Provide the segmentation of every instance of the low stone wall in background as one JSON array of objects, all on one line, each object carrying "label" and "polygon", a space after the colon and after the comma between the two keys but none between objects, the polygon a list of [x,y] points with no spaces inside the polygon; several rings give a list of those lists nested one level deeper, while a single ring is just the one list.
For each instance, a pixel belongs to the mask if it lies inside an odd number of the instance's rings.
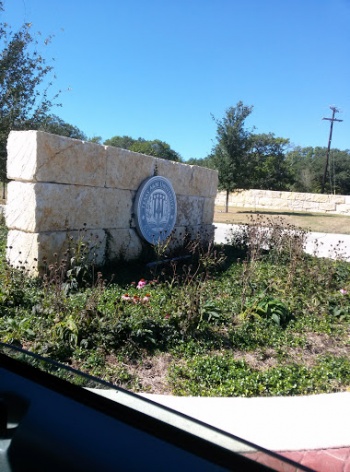
[{"label": "low stone wall in background", "polygon": [[[229,207],[236,207],[264,209],[269,209],[285,211],[308,212],[350,215],[350,196],[334,195],[273,191],[265,190],[244,190],[231,193],[229,197]],[[216,197],[215,204],[220,206],[224,206],[226,201],[226,192],[219,192]]]},{"label": "low stone wall in background", "polygon": [[171,182],[177,198],[177,217],[174,230],[175,235],[180,241],[187,232],[194,237],[199,233],[212,237],[214,232],[213,217],[218,178],[216,171],[157,158],[113,147],[99,145],[37,131],[10,132],[8,143],[8,159],[7,170],[10,181],[7,189],[6,222],[8,229],[8,260],[16,266],[25,262],[32,272],[37,272],[44,258],[49,261],[63,257],[69,238],[77,239],[84,232],[89,239],[96,242],[97,264],[103,264],[121,256],[127,259],[138,258],[145,243],[137,232],[133,204],[137,190],[144,180],[157,174],[166,178]]}]

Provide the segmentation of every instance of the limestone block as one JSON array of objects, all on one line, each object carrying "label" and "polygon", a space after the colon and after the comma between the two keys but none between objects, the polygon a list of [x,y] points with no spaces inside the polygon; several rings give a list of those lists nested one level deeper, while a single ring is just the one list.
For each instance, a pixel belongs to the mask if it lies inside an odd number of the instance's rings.
[{"label": "limestone block", "polygon": [[313,201],[318,203],[322,203],[324,204],[329,202],[330,201],[330,197],[329,195],[319,194],[304,194],[305,196],[305,200],[308,200]]},{"label": "limestone block", "polygon": [[247,196],[244,200],[242,205],[239,202],[237,206],[241,206],[248,208],[254,208],[259,206],[260,201],[257,199],[253,197],[248,198]]},{"label": "limestone block", "polygon": [[203,212],[202,217],[201,224],[208,225],[213,223],[214,213],[215,206],[214,203],[215,202],[213,197],[209,198],[204,198],[203,201]]},{"label": "limestone block", "polygon": [[[192,174],[189,188],[186,192],[190,194],[207,197],[211,197],[215,196],[217,192],[218,180],[218,172],[204,167],[192,166]],[[224,192],[225,200],[226,202],[226,192]]]},{"label": "limestone block", "polygon": [[175,226],[171,234],[170,239],[166,241],[166,250],[165,255],[166,255],[170,252],[176,249],[183,248],[187,245],[188,241],[188,232],[185,226]]},{"label": "limestone block", "polygon": [[192,176],[189,187],[187,190],[186,194],[201,196],[206,197],[215,197],[217,192],[218,180],[218,172],[215,170],[208,169],[204,167],[192,166]]},{"label": "limestone block", "polygon": [[305,194],[303,193],[296,193],[298,192],[294,193],[294,197],[296,201],[297,200],[305,201]]},{"label": "limestone block", "polygon": [[[231,201],[232,198],[232,203],[239,205],[239,203],[243,203],[245,200],[245,198],[249,198],[250,193],[248,192],[241,191],[239,192],[235,192],[229,195],[229,204]],[[226,199],[226,193],[225,196],[225,201]]]},{"label": "limestone block", "polygon": [[350,214],[350,201],[349,204],[343,204],[337,205],[337,213],[342,214]]},{"label": "limestone block", "polygon": [[344,202],[346,205],[350,205],[350,196],[346,196],[343,198],[345,198]]},{"label": "limestone block", "polygon": [[[191,187],[192,174],[193,170],[193,166],[191,166],[168,160],[156,158],[156,162],[157,170],[158,175],[163,176],[170,180],[176,194],[177,195],[193,195],[193,190]],[[202,194],[198,193],[199,197]]]},{"label": "limestone block", "polygon": [[281,192],[277,191],[266,190],[265,192],[265,196],[266,198],[275,199],[281,199]]},{"label": "limestone block", "polygon": [[8,149],[8,166],[7,171],[9,179],[38,182],[50,182],[104,187],[105,183],[106,171],[106,154],[104,146],[38,131],[14,131],[9,134],[7,149]]},{"label": "limestone block", "polygon": [[328,196],[326,195],[319,195],[321,198],[318,200],[314,198],[317,197],[317,194],[303,193],[302,194],[302,199],[305,201],[313,202],[317,203],[324,202],[324,203],[328,201]]},{"label": "limestone block", "polygon": [[334,202],[331,202],[327,203],[319,203],[318,208],[321,211],[329,212],[330,211],[335,211],[336,209],[336,204]]},{"label": "limestone block", "polygon": [[[226,195],[225,192],[218,192],[215,199],[215,204],[220,206],[224,204],[225,204],[226,199]],[[234,198],[234,194],[231,194],[229,198],[232,198],[232,201]]]},{"label": "limestone block", "polygon": [[251,190],[246,190],[239,192],[246,195],[250,197],[250,198],[257,197],[264,197],[266,196],[266,192],[265,190],[255,189],[249,189]]},{"label": "limestone block", "polygon": [[335,203],[338,204],[342,204],[346,203],[346,196],[338,195],[332,195],[330,199],[330,201]]},{"label": "limestone block", "polygon": [[282,192],[283,194],[283,198],[287,200],[292,200],[293,202],[296,198],[296,194],[293,192]]},{"label": "limestone block", "polygon": [[274,208],[283,210],[287,210],[291,208],[290,203],[290,201],[285,199],[275,199],[274,206]]},{"label": "limestone block", "polygon": [[278,201],[274,199],[266,197],[261,197],[257,203],[257,206],[262,207],[273,208],[277,206],[278,205]]},{"label": "limestone block", "polygon": [[157,159],[156,163],[157,167],[158,175],[164,176],[170,180],[177,195],[192,195],[208,197],[216,196],[217,192],[218,178],[218,172],[204,167],[188,165],[172,161],[161,159]]},{"label": "limestone block", "polygon": [[173,231],[171,235],[171,243],[170,247],[172,248],[179,247],[183,246],[188,239],[189,234],[187,229],[186,226],[175,226]]},{"label": "limestone block", "polygon": [[177,214],[176,225],[183,226],[192,225],[196,225],[201,224],[202,220],[204,205],[204,198],[177,196]]},{"label": "limestone block", "polygon": [[138,153],[111,146],[107,146],[106,149],[107,162],[106,187],[125,189],[136,191],[142,182],[145,179],[154,175],[154,172],[156,159],[153,157]]},{"label": "limestone block", "polygon": [[191,239],[195,239],[201,242],[202,244],[211,242],[214,240],[215,226],[211,224],[209,225],[198,225],[188,226],[186,229],[191,238]]},{"label": "limestone block", "polygon": [[38,268],[39,252],[39,247],[38,240],[39,236],[38,233],[27,233],[15,230],[8,230],[6,256],[8,262],[13,266],[17,268],[23,267],[31,273],[36,273]]},{"label": "limestone block", "polygon": [[36,227],[35,216],[36,195],[35,194],[35,184],[31,183],[15,182],[9,182],[7,186],[7,202],[5,210],[6,226],[11,229],[16,229],[34,232]]},{"label": "limestone block", "polygon": [[46,270],[50,264],[59,263],[67,256],[66,252],[69,246],[74,248],[77,241],[84,242],[88,250],[88,256],[95,264],[99,266],[103,264],[105,259],[106,241],[105,232],[102,230],[96,230],[87,232],[77,231],[73,231],[68,234],[64,232],[31,233],[15,230],[9,230],[7,240],[7,258],[10,263],[16,267],[24,267],[31,275],[36,275]]},{"label": "limestone block", "polygon": [[315,212],[319,211],[319,205],[321,204],[311,201],[308,200],[303,202],[303,209],[311,212],[315,211]]},{"label": "limestone block", "polygon": [[127,229],[109,229],[106,231],[107,235],[107,245],[106,254],[109,261],[117,260],[123,258],[127,260],[137,258],[141,254],[142,250],[142,242],[135,229],[131,228]]},{"label": "limestone block", "polygon": [[290,201],[290,209],[295,211],[299,211],[303,210],[303,202],[299,200],[294,200]]},{"label": "limestone block", "polygon": [[104,189],[103,194],[103,204],[104,208],[100,220],[101,227],[110,229],[113,228],[129,228],[131,224],[133,211],[133,200],[135,193],[128,190],[118,189]]},{"label": "limestone block", "polygon": [[6,221],[9,228],[33,232],[54,231],[61,231],[67,229],[78,230],[84,227],[91,229],[106,228],[128,227],[131,216],[132,200],[132,192],[126,190],[44,183],[11,182],[8,187],[8,202],[6,210]]}]

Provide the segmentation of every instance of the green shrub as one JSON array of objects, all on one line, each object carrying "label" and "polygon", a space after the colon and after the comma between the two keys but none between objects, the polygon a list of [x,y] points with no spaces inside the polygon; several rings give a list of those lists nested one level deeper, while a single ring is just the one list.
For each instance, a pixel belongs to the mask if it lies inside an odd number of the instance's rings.
[{"label": "green shrub", "polygon": [[303,365],[294,364],[270,368],[262,371],[252,368],[243,360],[237,360],[227,355],[203,356],[187,361],[184,366],[173,365],[170,374],[170,379],[173,385],[173,393],[179,395],[214,396],[265,396],[302,395],[314,393],[339,391],[343,385],[347,385],[350,380],[350,360],[343,357],[338,358],[330,356],[319,358],[315,366],[309,368]]}]

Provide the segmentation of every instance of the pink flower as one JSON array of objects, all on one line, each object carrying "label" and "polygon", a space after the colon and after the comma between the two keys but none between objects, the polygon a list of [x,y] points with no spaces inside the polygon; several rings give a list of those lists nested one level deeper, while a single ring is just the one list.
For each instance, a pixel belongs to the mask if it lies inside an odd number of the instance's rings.
[{"label": "pink flower", "polygon": [[151,295],[149,294],[147,294],[141,299],[141,303],[145,304],[149,302],[150,298]]},{"label": "pink flower", "polygon": [[131,296],[130,298],[129,294],[126,294],[122,295],[121,299],[124,301],[131,301]]},{"label": "pink flower", "polygon": [[142,289],[147,283],[147,281],[146,280],[142,278],[138,283],[137,286],[138,289]]},{"label": "pink flower", "polygon": [[132,300],[134,304],[135,304],[139,303],[140,299],[140,297],[136,295],[134,295]]},{"label": "pink flower", "polygon": [[170,314],[166,314],[164,317],[167,319],[171,318],[170,317]]},{"label": "pink flower", "polygon": [[348,293],[347,290],[343,289],[340,289],[340,293],[343,295],[346,295]]}]

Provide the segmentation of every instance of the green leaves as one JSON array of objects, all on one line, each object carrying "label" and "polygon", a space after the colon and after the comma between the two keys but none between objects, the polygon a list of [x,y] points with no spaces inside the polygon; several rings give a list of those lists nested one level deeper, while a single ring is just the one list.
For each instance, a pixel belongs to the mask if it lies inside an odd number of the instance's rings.
[{"label": "green leaves", "polygon": [[216,355],[214,356],[198,356],[194,359],[181,366],[173,365],[170,372],[170,378],[173,383],[174,394],[183,395],[208,396],[267,396],[300,395],[323,392],[337,392],[341,386],[348,383],[350,379],[350,361],[346,357],[320,356],[314,366],[309,367],[299,364],[292,364],[260,370],[250,367],[245,360],[236,360],[229,355]]},{"label": "green leaves", "polygon": [[[48,92],[51,86],[50,77],[53,67],[49,65],[39,51],[39,34],[32,33],[30,23],[24,23],[18,31],[13,32],[6,23],[0,22],[0,151],[0,178],[4,179],[6,175],[6,143],[10,130],[37,129],[39,125],[57,100],[58,93],[54,94],[52,98],[48,98]],[[52,37],[43,40],[42,46],[46,47]]]},{"label": "green leaves", "polygon": [[278,299],[267,295],[263,294],[256,298],[258,299],[253,300],[248,303],[244,313],[243,312],[243,317],[252,316],[253,318],[257,316],[265,319],[269,320],[276,325],[285,327],[287,324],[293,317],[285,303]]},{"label": "green leaves", "polygon": [[[305,257],[300,250],[304,235],[278,224],[265,225],[263,233],[257,226],[244,234],[244,240],[232,238],[233,243],[239,245],[241,260],[236,260],[237,252],[230,247],[202,247],[195,242],[186,259],[158,267],[157,275],[146,272],[145,260],[113,265],[113,283],[99,272],[94,277],[95,267],[89,256],[92,248],[84,234],[68,250],[63,261],[52,264],[51,273],[41,281],[25,277],[25,261],[17,268],[8,266],[4,259],[6,231],[0,225],[0,248],[2,255],[0,266],[0,338],[4,341],[17,344],[80,368],[92,371],[105,379],[136,389],[146,389],[153,381],[141,385],[134,371],[144,363],[155,365],[162,356],[166,357],[160,382],[167,391],[182,395],[252,396],[257,395],[294,395],[343,390],[350,385],[349,346],[350,308],[350,263]],[[167,370],[171,360],[174,366]]]},{"label": "green leaves", "polygon": [[168,143],[165,142],[158,139],[152,140],[146,140],[142,138],[134,139],[129,136],[115,136],[107,140],[103,143],[106,145],[118,147],[143,154],[170,160],[175,161],[182,161],[180,154],[173,150]]}]

